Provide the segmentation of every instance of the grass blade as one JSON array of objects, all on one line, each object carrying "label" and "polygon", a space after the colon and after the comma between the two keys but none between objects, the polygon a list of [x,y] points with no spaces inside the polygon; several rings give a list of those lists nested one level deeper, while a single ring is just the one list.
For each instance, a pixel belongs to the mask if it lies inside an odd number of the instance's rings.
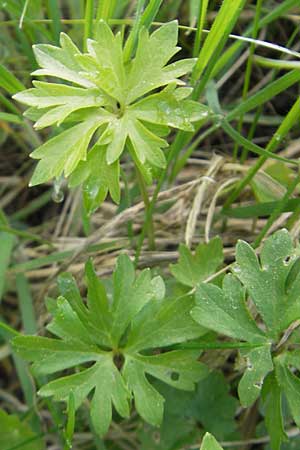
[{"label": "grass blade", "polygon": [[59,38],[61,30],[61,24],[60,11],[58,3],[58,0],[48,0],[47,2],[48,14],[49,18],[52,20],[51,25],[53,40],[58,46],[59,43]]},{"label": "grass blade", "polygon": [[16,273],[16,287],[18,295],[19,303],[21,314],[23,326],[26,334],[33,334],[37,333],[37,327],[34,310],[33,301],[30,290],[28,281],[27,280],[23,273]]},{"label": "grass blade", "polygon": [[7,69],[1,64],[0,65],[0,86],[10,94],[12,95],[20,91],[25,89],[25,86]]},{"label": "grass blade", "polygon": [[[283,121],[270,141],[266,149],[269,152],[274,152],[277,148],[280,143],[285,137],[288,133],[292,127],[298,123],[300,119],[300,99],[298,98]],[[232,193],[227,199],[224,205],[224,209],[228,208],[232,203],[240,194],[243,190],[249,183],[268,158],[268,157],[262,155],[254,166],[250,168],[247,174]]]},{"label": "grass blade", "polygon": [[[225,0],[222,5],[218,14],[199,54],[198,59],[192,74],[192,82],[195,83],[199,80],[210,61],[214,63],[217,61],[221,53],[230,33],[232,30],[246,2],[245,0]],[[198,98],[204,86],[203,82],[195,88],[194,98]],[[213,67],[211,63],[208,73],[212,71]]]}]

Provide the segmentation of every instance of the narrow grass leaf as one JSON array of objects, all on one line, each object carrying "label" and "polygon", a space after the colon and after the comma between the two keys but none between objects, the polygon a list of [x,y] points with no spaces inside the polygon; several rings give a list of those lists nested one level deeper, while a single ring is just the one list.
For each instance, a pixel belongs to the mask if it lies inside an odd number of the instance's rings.
[{"label": "narrow grass leaf", "polygon": [[0,65],[0,86],[10,94],[14,94],[22,90],[26,89],[24,85],[13,75],[11,71],[9,71],[6,67],[1,64]]},{"label": "narrow grass leaf", "polygon": [[11,259],[14,246],[16,241],[15,236],[9,233],[4,232],[0,232],[0,243],[1,247],[0,258],[0,301],[1,301],[5,288],[6,276],[6,272],[10,264]]},{"label": "narrow grass leaf", "polygon": [[192,80],[194,83],[199,79],[213,56],[216,57],[221,53],[229,35],[233,28],[245,4],[245,0],[224,0],[220,10],[205,41],[200,53],[192,75]]}]

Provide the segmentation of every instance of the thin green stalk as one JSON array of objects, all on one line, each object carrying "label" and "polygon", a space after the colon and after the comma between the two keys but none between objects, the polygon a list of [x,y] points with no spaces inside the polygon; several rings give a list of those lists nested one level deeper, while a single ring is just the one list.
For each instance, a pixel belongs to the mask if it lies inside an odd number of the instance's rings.
[{"label": "thin green stalk", "polygon": [[[273,136],[266,148],[267,152],[274,152],[282,140],[296,123],[298,123],[300,116],[300,99],[298,98],[287,115],[275,134]],[[227,199],[223,205],[223,209],[229,208],[232,203],[237,199],[240,194],[253,178],[269,157],[265,156],[261,156],[256,163],[256,164],[249,169],[246,175],[237,186],[236,188]]]},{"label": "thin green stalk", "polygon": [[253,246],[256,248],[258,247],[277,218],[278,218],[285,208],[285,207],[291,196],[297,187],[300,181],[300,174],[298,174],[290,185],[282,199],[278,202],[278,205],[270,216],[254,242]]},{"label": "thin green stalk", "polygon": [[61,30],[60,11],[58,0],[47,0],[47,6],[49,18],[53,19],[52,20],[51,28],[52,30],[53,39],[56,44],[59,44],[59,38]]},{"label": "thin green stalk", "polygon": [[28,204],[11,215],[10,218],[11,220],[16,221],[22,220],[26,218],[30,215],[44,206],[50,201],[51,201],[53,192],[51,188],[50,190],[46,191]]},{"label": "thin green stalk", "polygon": [[33,300],[30,290],[30,287],[27,279],[23,273],[16,273],[16,287],[18,295],[19,304],[23,326],[26,334],[37,334],[37,326],[34,309]]},{"label": "thin green stalk", "polygon": [[148,235],[149,242],[149,246],[150,250],[154,250],[155,248],[154,226],[152,214],[150,215],[147,213],[149,209],[150,205],[150,202],[148,194],[146,185],[144,179],[137,166],[136,165],[136,170],[137,178],[140,190],[145,206],[145,222]]},{"label": "thin green stalk", "polygon": [[132,28],[125,45],[124,52],[124,62],[128,62],[132,56],[135,50],[139,32],[141,27],[141,23],[142,13],[146,0],[138,0],[137,3],[136,12],[136,16],[135,21]]},{"label": "thin green stalk", "polygon": [[[255,113],[255,115],[253,120],[248,134],[247,137],[248,140],[252,141],[253,138],[255,133],[256,129],[258,123],[263,110],[263,105],[261,105],[257,110]],[[243,164],[246,160],[249,152],[244,149],[245,151],[242,152],[241,159],[241,164]],[[243,116],[243,119],[245,119],[245,116]]]},{"label": "thin green stalk", "polygon": [[260,347],[264,345],[264,344],[257,343],[239,342],[190,342],[192,343],[179,344],[174,347],[182,350],[195,349],[199,350],[216,349],[234,349],[255,348]]},{"label": "thin green stalk", "polygon": [[297,207],[295,209],[291,215],[288,219],[286,223],[286,228],[289,230],[291,230],[295,224],[299,219],[300,213],[300,202]]},{"label": "thin green stalk", "polygon": [[197,29],[195,37],[194,45],[193,50],[193,57],[197,57],[200,51],[201,42],[203,31],[206,16],[208,5],[209,0],[200,0],[199,10],[199,14],[197,24]]},{"label": "thin green stalk", "polygon": [[[124,186],[124,190],[125,204],[126,208],[128,208],[132,206],[132,202],[131,197],[128,180],[125,172],[122,168],[120,169],[122,180],[123,178]],[[133,239],[134,235],[133,230],[133,223],[131,219],[127,223],[127,228],[128,234],[127,232],[130,242],[132,248],[133,246]]]},{"label": "thin green stalk", "polygon": [[102,19],[106,21],[112,18],[116,7],[117,1],[118,0],[99,0],[96,18],[98,22],[101,18]]},{"label": "thin green stalk", "polygon": [[156,16],[159,10],[162,0],[150,0],[150,1],[144,12],[143,11],[146,1],[144,0],[138,0],[136,10],[136,17],[134,22],[133,27],[127,40],[125,45],[124,54],[124,60],[128,61],[134,52],[136,47],[139,32],[142,27],[149,28]]},{"label": "thin green stalk", "polygon": [[[249,56],[247,60],[243,89],[242,94],[242,100],[245,101],[248,96],[253,63],[253,58],[255,50],[255,43],[251,43],[249,50]],[[253,27],[252,38],[255,39],[257,38],[259,27],[259,21],[261,13],[262,3],[263,0],[257,0],[256,7],[254,22]],[[235,161],[238,156],[239,145],[236,143],[233,150],[233,160]],[[244,115],[241,115],[239,120],[238,127],[238,132],[241,133],[244,119]],[[241,158],[245,160],[247,153],[248,155],[248,150],[244,148],[242,152]]]},{"label": "thin green stalk", "polygon": [[49,241],[45,239],[44,239],[37,235],[23,230],[18,230],[5,225],[0,224],[0,231],[28,240],[30,240],[42,243],[47,245],[53,248],[53,244]]},{"label": "thin green stalk", "polygon": [[150,0],[150,1],[144,12],[142,16],[141,23],[141,25],[147,27],[145,28],[149,28],[152,23],[154,24],[153,22],[155,18],[158,13],[163,0]]},{"label": "thin green stalk", "polygon": [[93,29],[94,9],[94,0],[86,0],[84,29],[84,44],[85,52],[87,49],[87,39],[92,37]]},{"label": "thin green stalk", "polygon": [[[180,171],[185,165],[188,159],[192,154],[193,152],[199,145],[205,139],[211,134],[219,128],[220,128],[220,124],[215,123],[217,124],[214,124],[197,137],[192,144],[188,147],[183,156],[179,159],[178,158],[176,162],[173,166],[169,177],[169,182],[171,182],[175,180],[177,176]],[[176,152],[177,154],[177,150],[176,148]]]},{"label": "thin green stalk", "polygon": [[152,196],[151,200],[147,209],[146,208],[145,220],[139,238],[135,256],[135,265],[138,265],[138,263],[143,243],[146,234],[147,228],[148,223],[153,220],[152,218],[158,196],[159,193],[166,179],[168,171],[170,164],[174,157],[176,151],[176,147],[171,146],[168,153],[167,157],[167,161],[166,168],[162,171]]}]

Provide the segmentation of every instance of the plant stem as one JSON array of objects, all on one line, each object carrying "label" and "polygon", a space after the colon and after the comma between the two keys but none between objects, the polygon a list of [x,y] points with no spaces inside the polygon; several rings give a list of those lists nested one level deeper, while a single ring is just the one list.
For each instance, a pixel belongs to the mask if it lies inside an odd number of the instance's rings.
[{"label": "plant stem", "polygon": [[145,206],[145,219],[143,227],[146,225],[146,230],[148,234],[149,244],[149,248],[152,250],[156,249],[155,248],[155,244],[154,229],[152,213],[148,215],[148,213],[150,206],[150,202],[148,194],[146,185],[144,179],[137,166],[135,166],[136,170],[137,178],[140,190]]},{"label": "plant stem", "polygon": [[[242,98],[243,102],[247,98],[249,89],[252,70],[254,52],[255,50],[255,43],[251,43],[249,51],[249,56],[247,60],[244,83],[243,87]],[[258,33],[259,27],[259,21],[261,13],[262,5],[262,0],[257,0],[256,7],[252,36],[253,39],[256,39]],[[237,159],[239,147],[238,143],[236,143],[233,150],[233,158],[234,162]],[[241,115],[239,120],[238,127],[238,132],[241,133],[244,119],[244,115]],[[244,148],[242,154],[242,158],[246,159],[245,158],[248,152],[248,150]]]},{"label": "plant stem", "polygon": [[87,46],[86,48],[88,38],[92,37],[93,27],[94,6],[94,0],[86,0],[85,14],[84,31],[84,47],[86,51],[87,50]]},{"label": "plant stem", "polygon": [[179,349],[185,350],[192,349],[206,350],[207,349],[236,349],[251,348],[255,348],[263,346],[264,344],[259,343],[237,342],[190,342],[192,343],[180,344],[176,345],[175,347]]}]

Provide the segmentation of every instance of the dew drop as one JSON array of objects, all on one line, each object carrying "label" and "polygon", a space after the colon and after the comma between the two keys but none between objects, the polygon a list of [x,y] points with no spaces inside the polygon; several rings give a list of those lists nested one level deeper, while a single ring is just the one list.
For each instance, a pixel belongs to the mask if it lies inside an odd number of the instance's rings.
[{"label": "dew drop", "polygon": [[64,194],[62,190],[55,191],[55,189],[52,194],[52,200],[56,203],[61,203],[64,199]]},{"label": "dew drop", "polygon": [[59,177],[61,178],[56,179],[53,185],[53,187],[52,200],[56,203],[61,203],[64,199],[64,193],[62,188],[63,178],[64,177]]},{"label": "dew drop", "polygon": [[274,134],[274,138],[277,142],[281,141],[282,137],[280,134],[276,133]]}]

